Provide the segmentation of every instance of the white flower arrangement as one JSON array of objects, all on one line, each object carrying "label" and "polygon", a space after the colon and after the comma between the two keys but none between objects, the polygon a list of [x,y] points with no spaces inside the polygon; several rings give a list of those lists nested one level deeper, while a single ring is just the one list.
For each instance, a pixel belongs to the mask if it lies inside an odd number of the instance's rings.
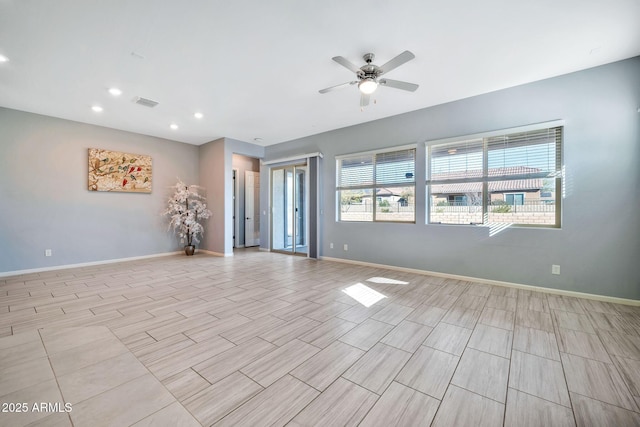
[{"label": "white flower arrangement", "polygon": [[168,201],[167,209],[162,214],[170,218],[169,229],[173,229],[181,239],[181,243],[185,243],[188,247],[200,241],[199,236],[203,235],[204,229],[203,225],[199,221],[208,219],[212,214],[204,202],[207,199],[199,193],[204,188],[194,185],[186,185],[178,178],[178,183],[170,188],[175,188],[175,193]]}]

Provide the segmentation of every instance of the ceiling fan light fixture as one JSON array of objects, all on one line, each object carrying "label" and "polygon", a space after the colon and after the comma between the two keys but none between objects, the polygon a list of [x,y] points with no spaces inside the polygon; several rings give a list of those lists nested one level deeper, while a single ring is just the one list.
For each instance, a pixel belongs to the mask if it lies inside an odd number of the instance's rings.
[{"label": "ceiling fan light fixture", "polygon": [[362,79],[358,84],[358,87],[361,92],[368,95],[374,93],[378,86],[378,83],[372,78],[364,78],[366,79]]}]

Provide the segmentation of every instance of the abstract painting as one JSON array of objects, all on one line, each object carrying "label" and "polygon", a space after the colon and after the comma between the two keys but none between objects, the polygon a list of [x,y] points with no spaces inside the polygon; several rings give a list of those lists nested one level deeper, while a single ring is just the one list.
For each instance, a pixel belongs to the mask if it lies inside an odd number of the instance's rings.
[{"label": "abstract painting", "polygon": [[152,160],[150,156],[111,151],[102,149],[90,148],[88,155],[88,190],[93,191],[132,192],[151,193],[152,185]]}]

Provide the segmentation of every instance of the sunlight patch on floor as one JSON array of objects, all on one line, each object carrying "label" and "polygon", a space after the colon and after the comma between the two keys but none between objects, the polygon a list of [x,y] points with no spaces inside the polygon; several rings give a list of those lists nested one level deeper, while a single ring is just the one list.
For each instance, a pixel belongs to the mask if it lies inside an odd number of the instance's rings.
[{"label": "sunlight patch on floor", "polygon": [[346,294],[364,306],[369,307],[373,305],[379,301],[388,297],[376,291],[361,283],[356,284],[342,290]]},{"label": "sunlight patch on floor", "polygon": [[405,285],[409,284],[409,282],[401,281],[399,280],[382,277],[373,277],[366,280],[369,282],[380,284],[394,284]]}]

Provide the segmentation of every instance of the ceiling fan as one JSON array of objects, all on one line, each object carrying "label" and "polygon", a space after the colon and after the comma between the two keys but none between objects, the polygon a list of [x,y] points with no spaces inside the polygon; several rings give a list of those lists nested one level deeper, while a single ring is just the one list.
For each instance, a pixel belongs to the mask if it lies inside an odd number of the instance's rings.
[{"label": "ceiling fan", "polygon": [[416,84],[383,78],[379,78],[384,74],[415,58],[414,54],[407,50],[398,55],[380,67],[372,63],[376,56],[372,53],[368,53],[363,56],[366,64],[360,67],[341,56],[331,58],[336,62],[355,73],[358,79],[320,90],[319,93],[323,94],[340,88],[357,84],[361,93],[360,106],[362,108],[368,105],[370,100],[370,95],[376,90],[378,86],[384,86],[414,92],[419,86]]}]

